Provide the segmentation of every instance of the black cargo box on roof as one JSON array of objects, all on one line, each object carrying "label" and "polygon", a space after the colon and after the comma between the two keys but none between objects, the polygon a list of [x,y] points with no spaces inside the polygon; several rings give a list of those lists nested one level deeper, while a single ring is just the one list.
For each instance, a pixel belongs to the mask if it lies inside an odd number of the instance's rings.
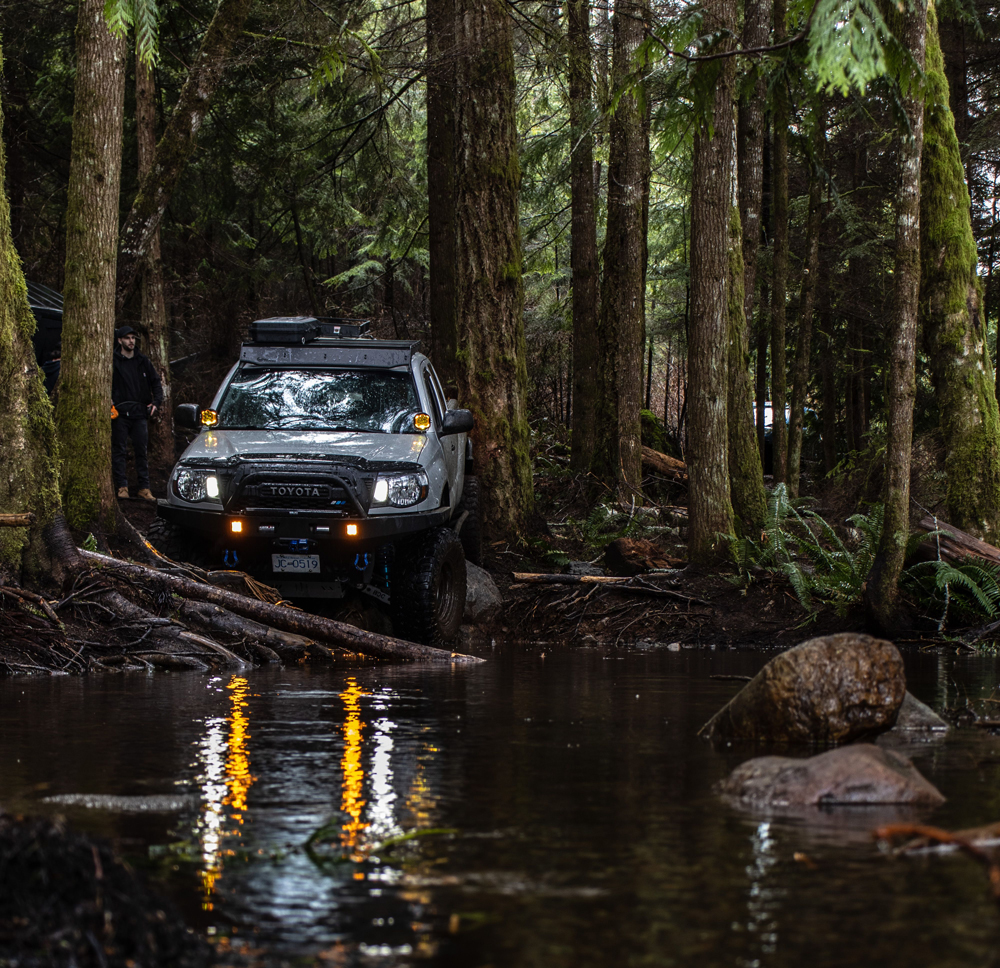
[{"label": "black cargo box on roof", "polygon": [[244,343],[239,357],[242,363],[263,366],[350,367],[390,368],[409,365],[413,354],[419,350],[420,341],[398,341],[367,339],[335,339],[319,338],[304,345]]},{"label": "black cargo box on roof", "polygon": [[277,317],[253,321],[250,325],[250,341],[257,344],[274,345],[303,345],[321,337],[330,338],[358,338],[368,335],[370,324],[368,320],[334,318],[336,317]]}]

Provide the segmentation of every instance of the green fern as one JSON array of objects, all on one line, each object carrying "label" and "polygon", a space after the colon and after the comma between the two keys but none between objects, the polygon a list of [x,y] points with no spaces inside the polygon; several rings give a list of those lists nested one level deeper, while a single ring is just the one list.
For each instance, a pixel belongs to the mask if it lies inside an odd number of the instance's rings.
[{"label": "green fern", "polygon": [[928,610],[940,611],[940,616],[936,619],[939,631],[945,629],[950,611],[955,610],[967,617],[994,618],[1000,608],[1000,566],[969,555],[957,562],[938,560],[917,563],[904,571],[904,579],[908,588]]}]

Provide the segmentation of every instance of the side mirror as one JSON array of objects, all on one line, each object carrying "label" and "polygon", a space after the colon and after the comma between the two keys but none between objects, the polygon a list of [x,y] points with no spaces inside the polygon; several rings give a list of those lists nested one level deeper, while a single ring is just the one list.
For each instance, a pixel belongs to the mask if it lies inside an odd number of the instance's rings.
[{"label": "side mirror", "polygon": [[471,432],[474,426],[474,417],[471,411],[464,409],[454,409],[446,412],[442,420],[440,436]]},{"label": "side mirror", "polygon": [[201,430],[201,408],[197,404],[179,404],[175,409],[174,414],[174,421],[177,426]]}]

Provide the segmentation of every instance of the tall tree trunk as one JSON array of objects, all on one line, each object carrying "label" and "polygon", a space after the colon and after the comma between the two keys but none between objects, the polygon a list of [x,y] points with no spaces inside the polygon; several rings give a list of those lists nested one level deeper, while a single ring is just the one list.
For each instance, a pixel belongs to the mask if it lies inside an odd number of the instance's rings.
[{"label": "tall tree trunk", "polygon": [[[32,342],[36,322],[29,306],[21,263],[13,243],[10,210],[5,189],[5,151],[0,139],[0,513],[34,512],[36,521],[29,528],[4,528],[0,534],[0,579],[6,585],[10,579],[31,580],[47,570],[47,555],[42,534],[60,508],[59,467],[52,410],[35,360]],[[0,75],[4,65],[0,49]],[[0,109],[0,131],[3,127],[3,115]]]},{"label": "tall tree trunk", "polygon": [[787,480],[790,497],[799,497],[800,472],[805,402],[810,374],[811,344],[815,298],[819,268],[819,249],[822,214],[822,186],[817,171],[812,171],[810,177],[806,240],[806,255],[801,285],[799,307],[799,322],[796,337],[796,354],[794,359],[788,440]]},{"label": "tall tree trunk", "polygon": [[948,519],[959,528],[994,542],[1000,534],[1000,421],[995,393],[993,368],[986,343],[986,328],[980,312],[980,288],[977,276],[977,251],[969,214],[969,203],[959,146],[949,105],[948,88],[939,44],[934,0],[928,4],[926,50],[926,82],[923,148],[921,166],[921,324],[930,361],[946,451]]},{"label": "tall tree trunk", "polygon": [[[785,82],[780,78],[774,92],[773,125],[773,185],[772,194],[774,227],[773,234],[771,372],[773,478],[775,483],[784,483],[787,479],[787,433],[785,419],[787,384],[786,341],[786,313],[788,258],[788,127],[790,120],[789,96]],[[780,43],[787,39],[787,0],[774,0],[774,43]]]},{"label": "tall tree trunk", "polygon": [[66,216],[67,229],[61,374],[56,416],[62,459],[63,506],[70,525],[99,534],[114,530],[115,503],[111,471],[111,382],[115,319],[114,300],[125,73],[125,40],[111,35],[105,22],[103,0],[80,0],[76,36],[76,74],[71,157]]},{"label": "tall tree trunk", "polygon": [[770,332],[770,308],[768,287],[764,282],[761,287],[761,294],[756,331],[756,362],[755,385],[756,430],[758,450],[762,468],[764,468],[765,454],[765,406],[767,399],[767,377],[768,347]]},{"label": "tall tree trunk", "polygon": [[[160,246],[160,232],[158,226],[151,238],[149,251],[142,271],[141,292],[142,297],[141,324],[147,336],[145,352],[161,377],[163,392],[163,404],[157,417],[151,423],[149,435],[149,457],[153,465],[173,465],[174,445],[172,427],[172,391],[170,381],[169,352],[169,333],[166,309]],[[155,77],[151,66],[136,57],[136,117],[138,160],[138,173],[140,182],[154,165],[156,147],[156,106]]]},{"label": "tall tree trunk", "polygon": [[[887,410],[886,475],[884,490],[884,514],[881,540],[865,588],[866,603],[873,618],[884,630],[889,631],[896,625],[899,594],[898,583],[902,571],[909,532],[909,492],[914,402],[916,393],[915,364],[920,276],[920,184],[924,107],[923,94],[914,85],[902,100],[909,129],[901,138],[899,156],[899,177],[896,210],[894,301],[888,336],[890,351]],[[921,68],[924,64],[927,12],[925,5],[919,0],[901,14],[903,28],[896,32]]]},{"label": "tall tree trunk", "polygon": [[[755,64],[753,86],[741,96],[738,113],[738,125],[737,160],[740,216],[742,227],[742,249],[744,269],[744,292],[745,320],[752,321],[756,290],[757,268],[757,256],[763,233],[762,209],[763,205],[764,141],[766,125],[764,107],[766,101],[767,85],[763,70]],[[772,17],[772,0],[746,0],[744,7],[744,22],[742,44],[744,48],[767,47]]]},{"label": "tall tree trunk", "polygon": [[971,134],[972,120],[970,109],[968,75],[968,55],[966,41],[967,24],[964,20],[942,17],[940,21],[939,43],[943,58],[948,91],[948,100],[954,120],[954,128],[964,169],[968,172],[969,139]]},{"label": "tall tree trunk", "polygon": [[[733,171],[735,164],[735,58],[728,57],[698,65],[699,72],[712,72],[714,81],[711,119],[701,118],[695,131],[693,153],[691,244],[691,315],[688,345],[689,410],[686,459],[689,472],[689,507],[688,558],[695,565],[710,565],[731,553],[726,537],[734,535],[733,511],[730,496],[727,413],[730,300],[737,297],[742,309],[742,294],[732,293],[730,235],[736,200],[733,196]],[[704,30],[721,35],[717,52],[732,49],[737,16],[735,0],[712,0],[704,5]]]},{"label": "tall tree trunk", "polygon": [[[730,494],[737,533],[744,536],[759,535],[765,523],[766,502],[761,461],[754,428],[753,409],[754,403],[751,383],[748,321],[745,312],[746,303],[743,290],[745,275],[742,254],[741,226],[734,183],[733,187],[728,250],[729,261],[728,296],[729,335],[727,421]],[[732,170],[734,182],[736,171]]]},{"label": "tall tree trunk", "polygon": [[156,151],[155,164],[139,185],[139,190],[120,233],[116,291],[116,309],[120,312],[131,293],[148,251],[154,231],[158,227],[178,181],[196,145],[196,139],[226,65],[231,47],[242,31],[251,0],[220,0]]},{"label": "tall tree trunk", "polygon": [[590,0],[570,0],[568,7],[568,47],[571,135],[571,244],[573,343],[573,395],[571,453],[571,467],[578,471],[590,468],[596,439],[598,274],[597,269],[596,210],[592,126],[594,117],[592,59],[590,36]]},{"label": "tall tree trunk", "polygon": [[[730,238],[730,269],[732,290],[730,298],[730,339],[728,417],[729,467],[731,497],[739,534],[758,534],[764,523],[766,505],[760,449],[755,437],[749,346],[757,277],[757,255],[762,235],[763,170],[766,86],[762,71],[755,69],[754,85],[740,100],[737,121],[737,157],[738,219],[732,227],[740,236]],[[764,47],[768,44],[772,15],[772,0],[748,0],[744,9],[743,46],[749,48]],[[742,248],[738,268],[732,247],[739,243]]]},{"label": "tall tree trunk", "polygon": [[435,365],[445,385],[453,384],[457,378],[456,357],[458,346],[458,318],[456,314],[455,131],[456,65],[455,0],[427,0],[426,13],[428,65],[427,86],[427,160],[429,239],[429,307],[431,338]]},{"label": "tall tree trunk", "polygon": [[820,318],[822,401],[822,439],[825,475],[832,473],[837,462],[837,396],[834,358],[833,315],[830,305],[828,286],[824,285],[824,293],[820,300],[821,314]]},{"label": "tall tree trunk", "polygon": [[[607,214],[600,313],[598,319],[599,375],[598,425],[593,464],[594,475],[621,494],[638,492],[641,485],[641,455],[640,410],[642,398],[642,355],[644,335],[644,284],[646,244],[643,231],[649,144],[638,96],[630,91],[622,96],[611,119]],[[612,86],[617,92],[630,80],[635,54],[645,35],[647,12],[643,2],[621,0],[614,9],[613,28]]]},{"label": "tall tree trunk", "polygon": [[519,220],[520,173],[515,112],[515,82],[511,20],[504,0],[456,0],[456,39],[460,57],[457,64],[456,150],[459,160],[456,177],[457,316],[460,327],[458,359],[460,397],[476,416],[475,457],[486,496],[481,506],[486,510],[483,523],[487,534],[500,539],[517,534],[532,509],[533,491],[526,406],[527,382],[523,320],[522,260]]}]

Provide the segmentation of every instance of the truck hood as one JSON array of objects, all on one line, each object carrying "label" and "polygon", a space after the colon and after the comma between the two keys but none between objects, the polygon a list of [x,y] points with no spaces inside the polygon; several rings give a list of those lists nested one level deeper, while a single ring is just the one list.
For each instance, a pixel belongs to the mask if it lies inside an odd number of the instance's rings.
[{"label": "truck hood", "polygon": [[419,462],[429,439],[423,434],[387,434],[352,432],[240,430],[236,431],[203,431],[185,450],[181,460],[226,462],[234,458],[252,460],[254,456],[296,455],[300,459],[305,455],[313,456],[359,458],[374,462]]}]

